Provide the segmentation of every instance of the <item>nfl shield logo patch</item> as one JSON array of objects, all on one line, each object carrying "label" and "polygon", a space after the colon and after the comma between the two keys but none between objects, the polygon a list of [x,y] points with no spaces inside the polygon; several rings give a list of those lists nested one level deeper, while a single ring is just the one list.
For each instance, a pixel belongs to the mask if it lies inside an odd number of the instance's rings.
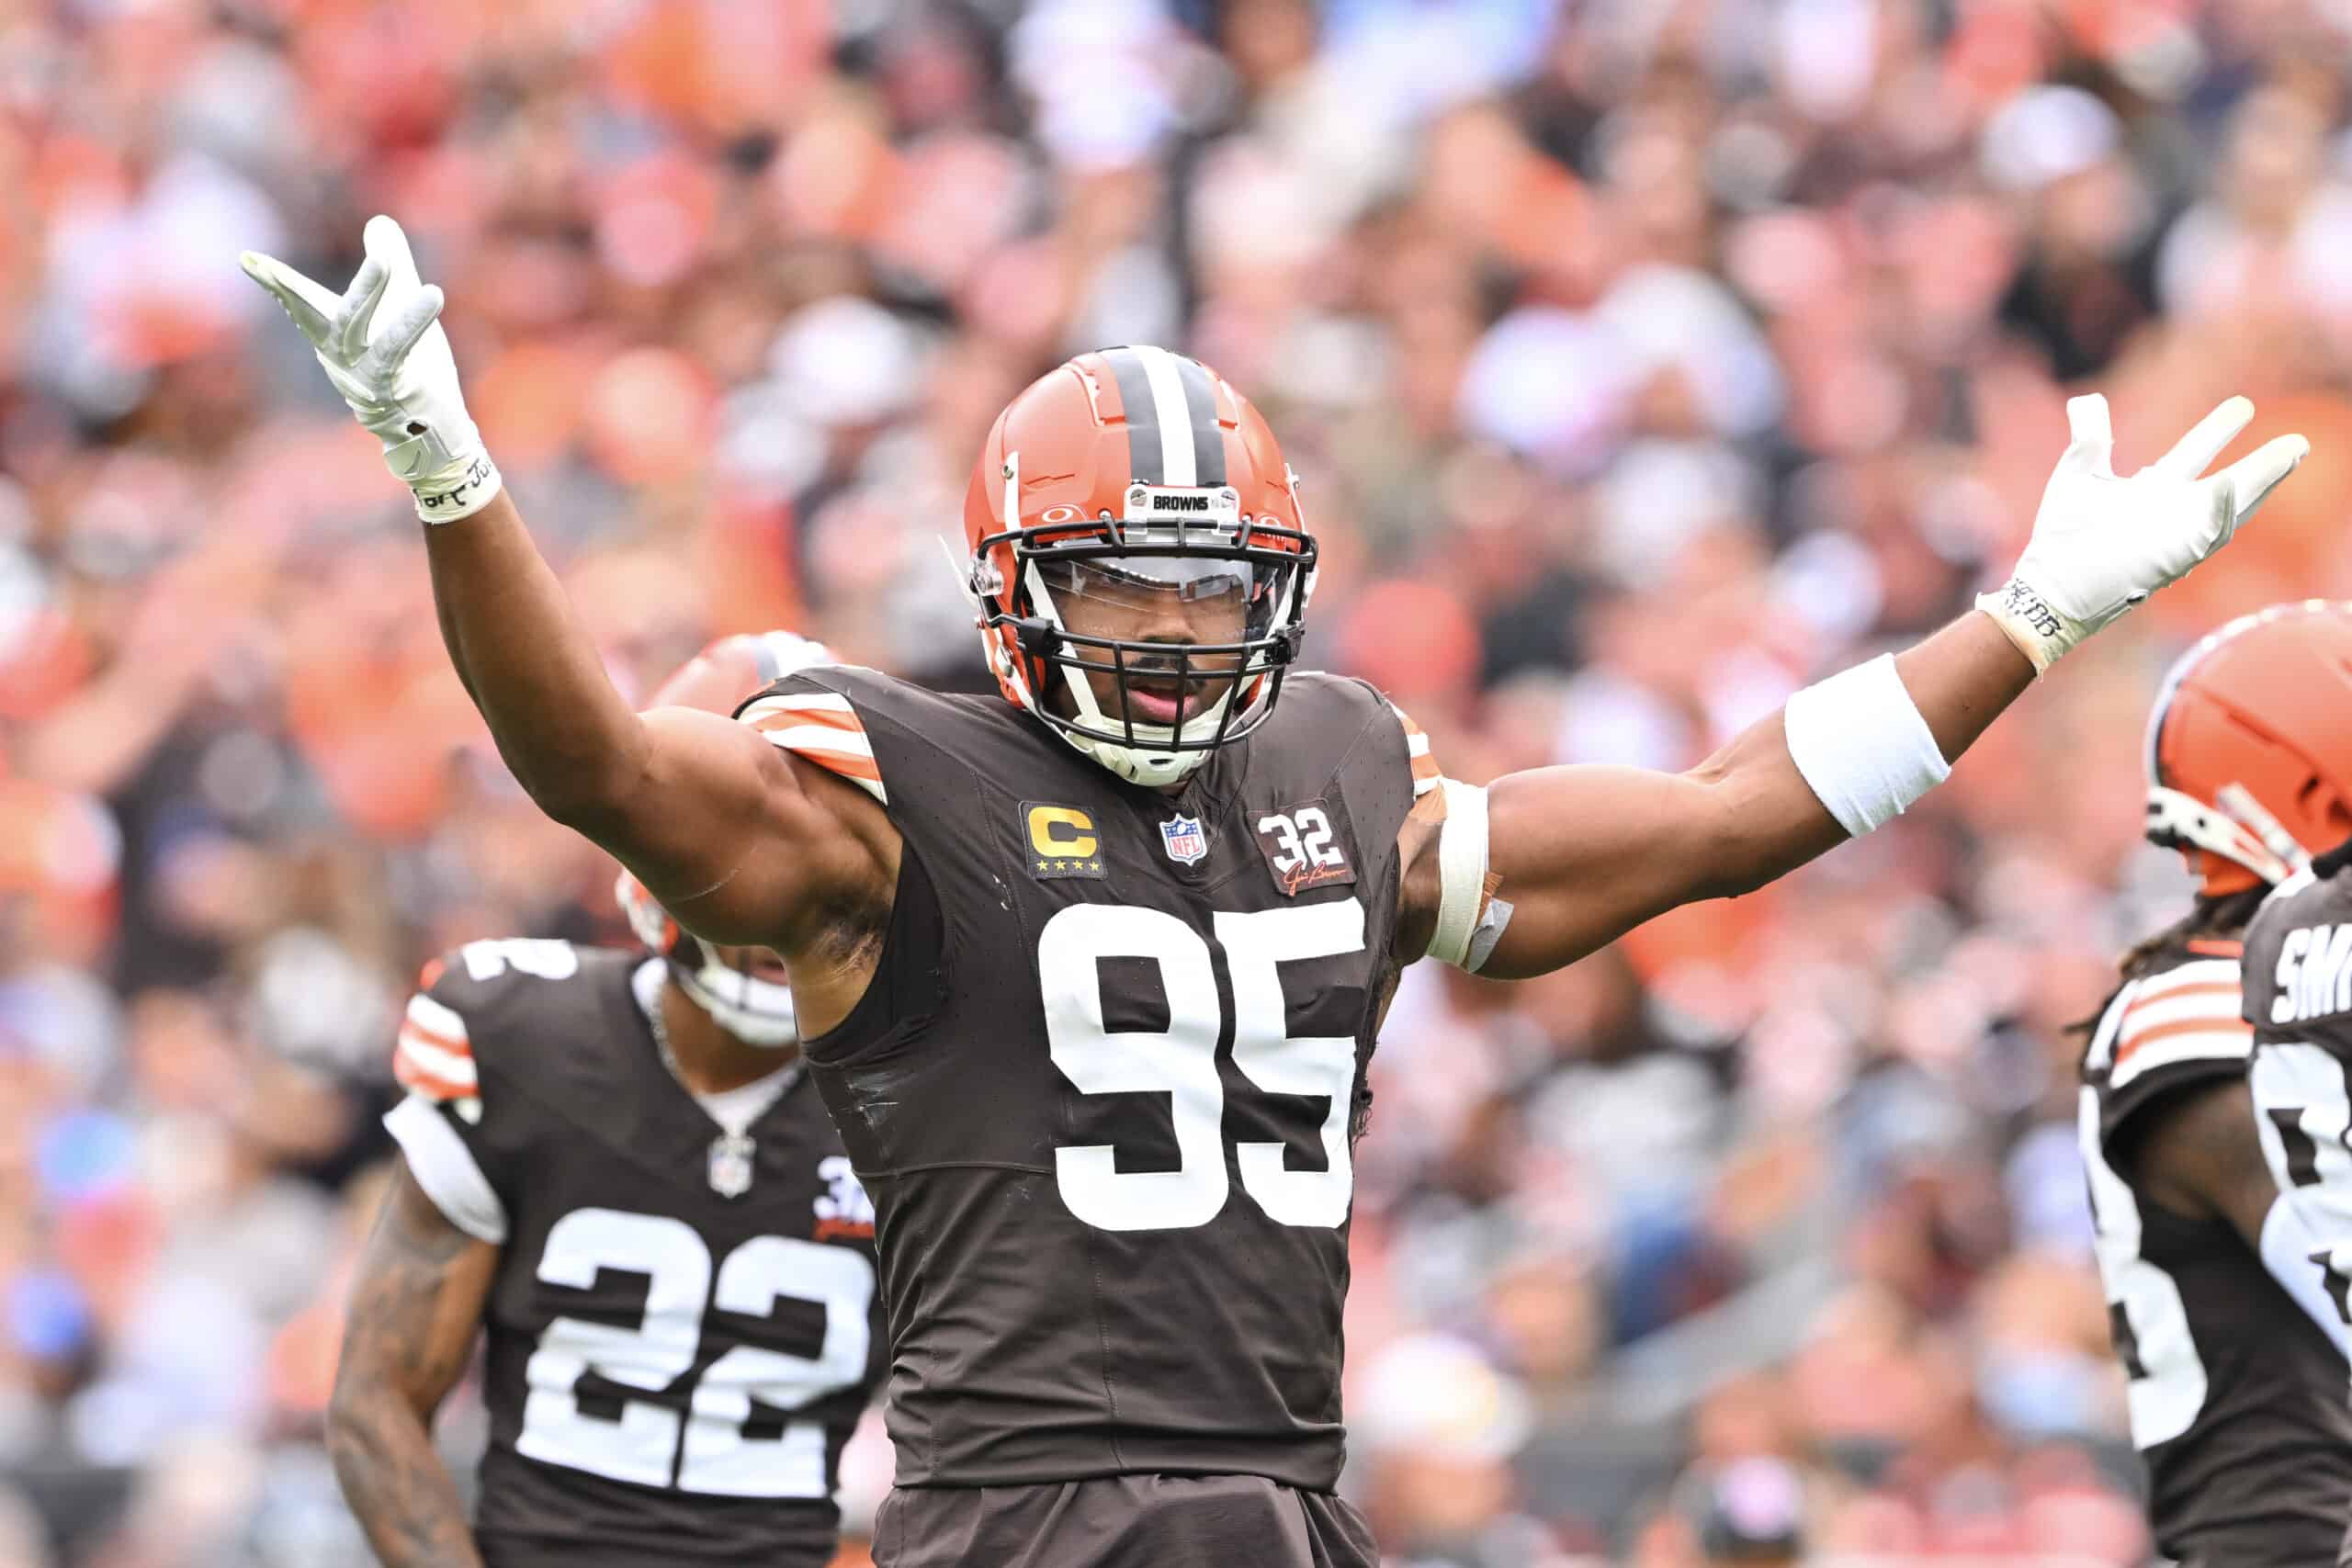
[{"label": "nfl shield logo patch", "polygon": [[1166,852],[1170,859],[1182,864],[1192,865],[1204,859],[1208,852],[1203,827],[1199,819],[1179,815],[1159,824]]},{"label": "nfl shield logo patch", "polygon": [[749,1135],[721,1133],[709,1145],[707,1174],[709,1186],[722,1197],[732,1200],[748,1191],[752,1183],[757,1145]]}]

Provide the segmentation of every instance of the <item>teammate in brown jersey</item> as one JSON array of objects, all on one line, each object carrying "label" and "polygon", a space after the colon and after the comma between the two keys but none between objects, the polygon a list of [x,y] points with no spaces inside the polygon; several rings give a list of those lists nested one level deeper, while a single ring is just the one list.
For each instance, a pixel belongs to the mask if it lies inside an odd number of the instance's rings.
[{"label": "teammate in brown jersey", "polygon": [[[2185,1566],[2314,1564],[2336,1561],[2352,1500],[2352,1416],[2340,1325],[2295,1205],[2284,1202],[2265,1152],[2247,1078],[2254,1032],[2241,1019],[2241,939],[2259,902],[2352,828],[2351,612],[2345,605],[2298,603],[2241,618],[2190,649],[2164,682],[2148,729],[2149,837],[2184,852],[2201,886],[2191,914],[2126,956],[2122,982],[2096,1021],[2084,1063],[2079,1130],[2117,1352],[2127,1371],[2132,1436],[2149,1469],[2151,1527],[2163,1552]],[[2339,701],[2312,700],[2332,687]]]},{"label": "teammate in brown jersey", "polygon": [[[330,1446],[346,1496],[383,1562],[417,1568],[633,1568],[651,1562],[820,1568],[835,1556],[839,1517],[831,1498],[841,1450],[879,1381],[883,1360],[869,1202],[799,1061],[790,990],[763,953],[709,947],[681,932],[631,877],[621,895],[647,952],[597,951],[554,941],[478,941],[432,966],[401,1026],[394,1062],[410,1096],[387,1120],[401,1149],[391,1192],[360,1266],[330,1416]],[[660,691],[660,701],[729,709],[743,693],[822,652],[786,633],[715,644]],[[492,1430],[471,1525],[430,1439],[431,1420],[481,1334],[487,1338],[484,1384]]]},{"label": "teammate in brown jersey", "polygon": [[1363,684],[1294,671],[1317,554],[1269,426],[1240,393],[1193,360],[1142,345],[1083,355],[1037,379],[997,420],[966,497],[967,578],[1003,698],[933,699],[871,671],[827,671],[785,684],[732,724],[676,709],[639,716],[613,691],[466,414],[449,353],[397,224],[374,220],[361,275],[341,298],[265,256],[247,257],[416,496],[446,642],[513,771],[544,809],[611,850],[695,932],[784,953],[820,1088],[875,1197],[893,1349],[891,1423],[903,1483],[883,1509],[876,1555],[884,1564],[1371,1563],[1375,1549],[1332,1487],[1343,1459],[1338,1394],[1354,1100],[1397,971],[1427,954],[1504,978],[1556,969],[1676,904],[1751,889],[1899,812],[2054,658],[2217,548],[2306,449],[2285,436],[2211,478],[2198,477],[2253,412],[2232,399],[2147,470],[2116,478],[2104,401],[2084,397],[2016,573],[1974,611],[1908,650],[1830,677],[1685,774],[1603,767],[1538,769],[1476,788],[1441,779],[1424,738]]}]

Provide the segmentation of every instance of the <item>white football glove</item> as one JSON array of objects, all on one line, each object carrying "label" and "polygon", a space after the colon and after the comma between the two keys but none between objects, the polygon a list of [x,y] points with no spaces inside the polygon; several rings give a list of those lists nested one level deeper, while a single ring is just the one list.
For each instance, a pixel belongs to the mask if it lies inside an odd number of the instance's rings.
[{"label": "white football glove", "polygon": [[2255,408],[2245,397],[2233,397],[2212,411],[2159,460],[2128,478],[2118,478],[2109,467],[2113,442],[2107,400],[2095,393],[2067,401],[2071,440],[2048,482],[2028,546],[2006,585],[1975,600],[2041,672],[2076,644],[2196,566],[2226,542],[2310,450],[2301,435],[2279,436],[2214,476],[2199,475],[2250,421]]},{"label": "white football glove", "polygon": [[328,377],[360,422],[383,443],[388,467],[413,491],[419,516],[428,523],[446,523],[472,514],[497,495],[502,480],[465,406],[447,338],[436,321],[445,300],[441,288],[422,284],[406,238],[393,219],[378,215],[364,229],[366,259],[347,291],[340,297],[275,258],[246,251],[240,258],[243,270],[277,299],[313,347]]}]

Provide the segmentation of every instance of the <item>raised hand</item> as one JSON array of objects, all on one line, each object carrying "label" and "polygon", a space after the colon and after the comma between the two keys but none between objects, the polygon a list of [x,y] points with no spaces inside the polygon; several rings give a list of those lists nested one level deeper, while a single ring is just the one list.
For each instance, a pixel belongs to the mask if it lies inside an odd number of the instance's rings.
[{"label": "raised hand", "polygon": [[2310,450],[2301,435],[2279,436],[2218,473],[2204,477],[2203,470],[2251,420],[2255,406],[2245,397],[2232,397],[2206,416],[2157,461],[2128,477],[2118,477],[2111,467],[2113,438],[2106,399],[2095,393],[2068,400],[2071,440],[2048,481],[2029,544],[2007,584],[1977,601],[2041,671],[2079,642],[2188,571],[2225,544]]},{"label": "raised hand", "polygon": [[240,257],[243,270],[276,299],[311,344],[331,381],[361,423],[382,441],[389,468],[414,492],[419,515],[429,523],[444,523],[472,514],[499,492],[501,479],[465,407],[448,341],[437,320],[445,299],[439,288],[422,284],[406,238],[393,219],[378,215],[365,229],[366,259],[347,290],[340,296],[277,259],[248,251]]}]

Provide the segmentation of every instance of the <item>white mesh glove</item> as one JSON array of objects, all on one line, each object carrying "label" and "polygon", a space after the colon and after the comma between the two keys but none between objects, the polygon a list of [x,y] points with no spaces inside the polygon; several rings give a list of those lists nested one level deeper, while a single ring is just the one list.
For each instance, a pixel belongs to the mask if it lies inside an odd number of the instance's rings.
[{"label": "white mesh glove", "polygon": [[364,231],[366,258],[347,291],[340,297],[275,258],[246,251],[240,258],[243,270],[277,299],[313,347],[328,377],[360,423],[382,441],[388,466],[414,493],[418,515],[430,524],[447,523],[472,514],[497,495],[502,481],[465,407],[448,340],[436,321],[445,299],[438,287],[422,285],[406,238],[393,219],[378,215]]},{"label": "white mesh glove", "polygon": [[2225,543],[2310,450],[2301,435],[2279,436],[2214,476],[2199,476],[2253,417],[2253,403],[2234,396],[2211,412],[2159,460],[2128,478],[2118,478],[2109,467],[2113,442],[2107,400],[2095,394],[2073,399],[2066,404],[2072,438],[2048,482],[2028,546],[2005,586],[1976,600],[2041,672],[2076,644],[2196,566]]}]

